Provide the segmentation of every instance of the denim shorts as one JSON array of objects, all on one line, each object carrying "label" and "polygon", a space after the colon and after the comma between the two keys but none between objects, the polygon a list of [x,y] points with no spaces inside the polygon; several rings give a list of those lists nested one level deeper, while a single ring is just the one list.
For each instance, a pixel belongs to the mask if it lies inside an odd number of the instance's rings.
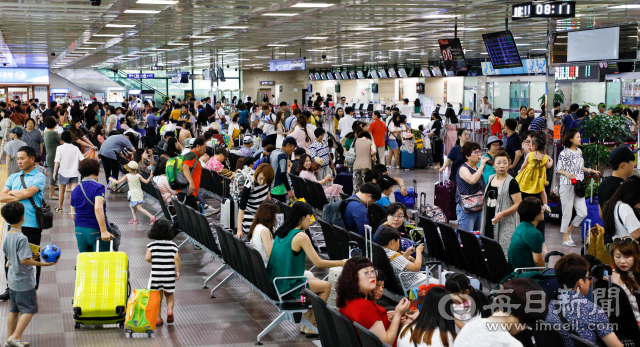
[{"label": "denim shorts", "polygon": [[33,314],[38,313],[38,307],[36,290],[35,288],[27,291],[14,291],[9,288],[10,296],[10,312],[13,313]]},{"label": "denim shorts", "polygon": [[65,177],[59,174],[58,175],[58,183],[63,185],[67,185],[72,183],[76,184],[80,181],[78,181],[78,177]]},{"label": "denim shorts", "polygon": [[392,139],[390,138],[388,142],[389,148],[391,150],[397,149],[399,148],[397,143],[396,139]]}]

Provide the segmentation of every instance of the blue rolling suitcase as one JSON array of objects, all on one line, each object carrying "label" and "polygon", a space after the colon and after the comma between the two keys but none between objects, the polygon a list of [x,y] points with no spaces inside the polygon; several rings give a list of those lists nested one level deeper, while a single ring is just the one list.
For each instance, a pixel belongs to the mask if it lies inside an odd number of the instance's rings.
[{"label": "blue rolling suitcase", "polygon": [[415,153],[410,153],[406,151],[404,151],[400,150],[400,168],[403,169],[414,169],[415,167]]},{"label": "blue rolling suitcase", "polygon": [[353,193],[353,174],[349,172],[343,172],[338,174],[335,178],[333,183],[342,185],[343,189],[343,192],[348,195],[352,195]]}]

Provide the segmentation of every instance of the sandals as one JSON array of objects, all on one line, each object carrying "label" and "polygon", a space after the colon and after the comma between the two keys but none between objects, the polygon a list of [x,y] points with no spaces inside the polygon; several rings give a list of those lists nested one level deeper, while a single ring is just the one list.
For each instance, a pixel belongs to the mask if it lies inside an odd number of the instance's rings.
[{"label": "sandals", "polygon": [[54,211],[57,213],[63,214],[61,213],[63,213],[63,209],[61,208],[54,208]]},{"label": "sandals", "polygon": [[51,196],[49,196],[49,200],[55,200],[53,201],[59,200],[59,196],[55,195]]},{"label": "sandals", "polygon": [[150,225],[154,225],[152,224],[156,221],[156,217],[154,217],[150,219]]},{"label": "sandals", "polygon": [[166,322],[170,324],[174,322],[174,316],[173,311],[168,311],[167,314],[167,318]]},{"label": "sandals", "polygon": [[137,219],[133,219],[128,222],[130,224],[137,224],[139,223]]}]

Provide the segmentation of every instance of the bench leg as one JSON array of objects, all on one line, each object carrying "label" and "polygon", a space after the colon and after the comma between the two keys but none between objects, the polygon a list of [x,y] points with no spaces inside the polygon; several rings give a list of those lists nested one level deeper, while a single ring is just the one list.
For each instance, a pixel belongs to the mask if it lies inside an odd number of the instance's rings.
[{"label": "bench leg", "polygon": [[304,315],[301,319],[300,324],[302,324],[308,328],[312,330],[317,334],[318,334],[318,329],[306,319],[305,320]]},{"label": "bench leg", "polygon": [[212,279],[216,277],[221,273],[228,268],[229,268],[227,264],[224,264],[210,276],[204,281],[204,284],[203,289],[208,289],[207,283]]},{"label": "bench leg", "polygon": [[284,321],[290,319],[290,315],[287,311],[283,312],[273,321],[257,336],[257,341],[256,345],[262,345],[261,341],[260,343],[261,338],[262,338],[274,328]]},{"label": "bench leg", "polygon": [[237,277],[237,273],[234,271],[230,274],[221,281],[217,286],[212,289],[211,294],[211,298],[215,298],[214,293],[220,288],[233,279]]},{"label": "bench leg", "polygon": [[154,216],[156,218],[164,214],[164,213],[162,209],[158,211]]},{"label": "bench leg", "polygon": [[181,245],[178,245],[178,249],[182,249],[186,244],[190,242],[188,236],[184,241],[179,244]]}]

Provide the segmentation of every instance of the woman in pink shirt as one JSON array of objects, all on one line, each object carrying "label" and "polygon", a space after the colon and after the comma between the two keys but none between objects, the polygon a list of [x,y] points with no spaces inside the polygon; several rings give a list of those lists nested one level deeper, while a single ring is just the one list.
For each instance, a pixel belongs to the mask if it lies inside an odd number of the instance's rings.
[{"label": "woman in pink shirt", "polygon": [[311,144],[315,141],[315,136],[313,131],[309,130],[307,126],[307,118],[305,114],[308,111],[306,111],[297,118],[297,123],[299,128],[293,132],[292,132],[290,136],[296,139],[298,147],[303,148],[307,154],[310,154],[310,148]]},{"label": "woman in pink shirt", "polygon": [[299,176],[300,177],[311,181],[320,183],[323,187],[326,197],[333,196],[339,196],[339,194],[343,192],[342,185],[336,184],[332,184],[324,187],[324,184],[334,181],[330,174],[326,176],[323,180],[319,181],[316,178],[312,170],[316,168],[313,164],[310,156],[306,154],[302,154],[300,157],[299,162],[297,169]]}]

